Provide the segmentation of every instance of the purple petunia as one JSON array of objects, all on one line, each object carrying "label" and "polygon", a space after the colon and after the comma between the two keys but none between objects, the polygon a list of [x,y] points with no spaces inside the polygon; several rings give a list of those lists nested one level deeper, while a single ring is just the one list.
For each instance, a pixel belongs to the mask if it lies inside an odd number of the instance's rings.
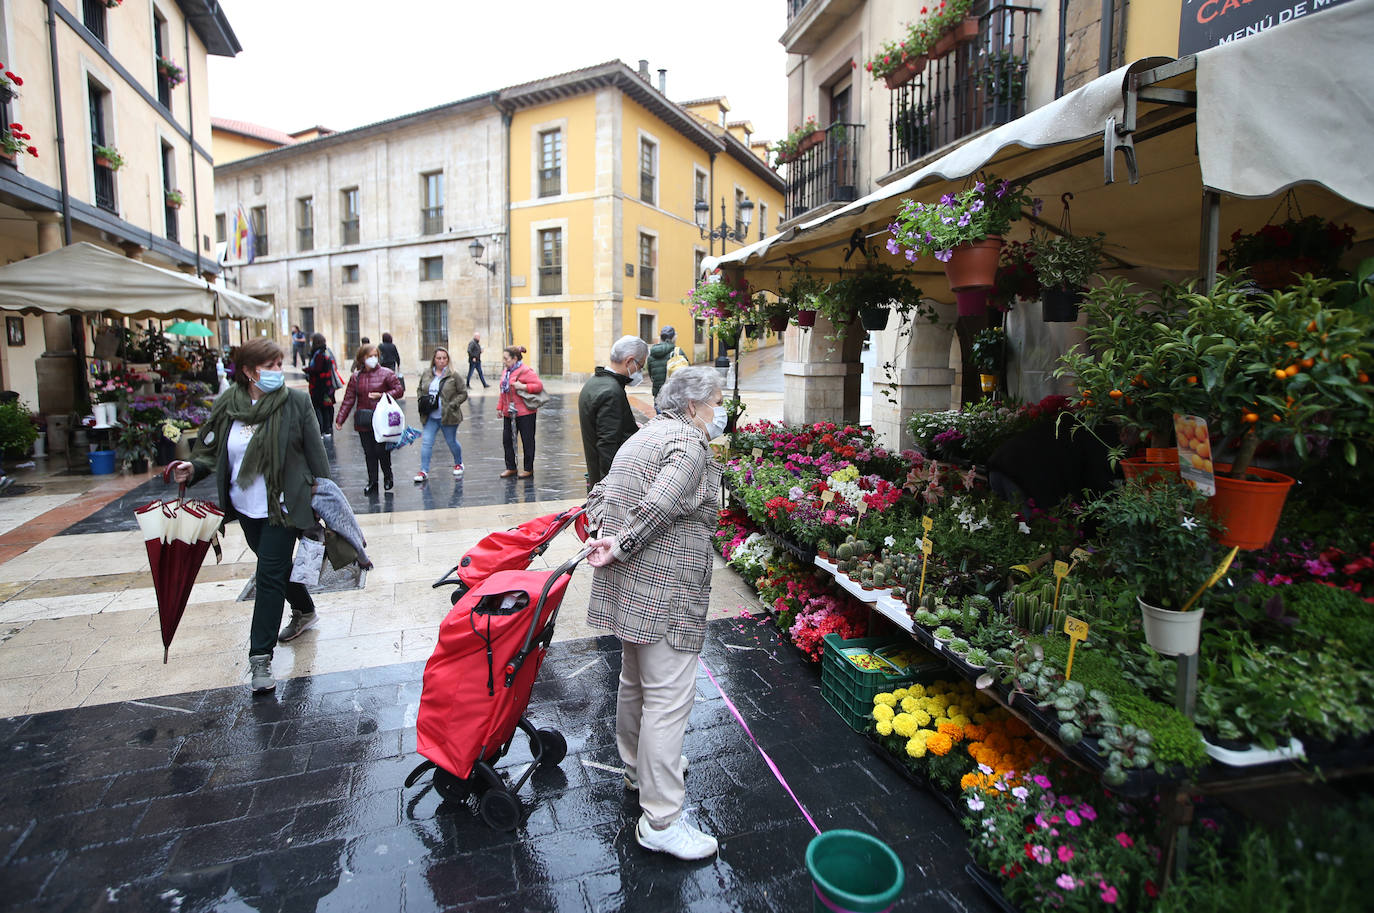
[{"label": "purple petunia", "polygon": [[887,241],[886,247],[887,251],[892,254],[897,254],[899,251],[899,246],[894,238]]},{"label": "purple petunia", "polygon": [[1038,216],[1043,209],[1043,200],[1039,198],[1034,198],[1032,201],[1032,216]]},{"label": "purple petunia", "polygon": [[957,223],[957,227],[965,227],[971,222],[971,215],[969,212],[965,212],[959,219]]},{"label": "purple petunia", "polygon": [[968,211],[972,213],[976,213],[982,210],[985,206],[984,200],[980,199],[975,199],[969,206]]},{"label": "purple petunia", "polygon": [[974,188],[973,188],[975,192],[980,194],[984,193],[986,184],[980,180],[975,182]]},{"label": "purple petunia", "polygon": [[941,262],[948,262],[952,257],[952,249],[947,249],[943,250],[937,250],[935,253],[935,258]]},{"label": "purple petunia", "polygon": [[950,206],[954,206],[956,201],[953,194],[946,193],[941,199],[941,205]]}]

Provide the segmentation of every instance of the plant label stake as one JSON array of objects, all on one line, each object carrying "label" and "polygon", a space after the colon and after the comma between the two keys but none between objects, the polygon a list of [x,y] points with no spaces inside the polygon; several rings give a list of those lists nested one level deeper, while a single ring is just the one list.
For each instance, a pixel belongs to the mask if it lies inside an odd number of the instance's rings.
[{"label": "plant label stake", "polygon": [[823,503],[828,504],[834,501],[835,497],[835,493],[831,490],[824,490],[821,495],[821,499]]},{"label": "plant label stake", "polygon": [[1063,629],[1070,639],[1070,648],[1068,656],[1065,675],[1066,681],[1071,679],[1071,675],[1075,649],[1078,642],[1088,639],[1089,625],[1080,619],[1068,615]]},{"label": "plant label stake", "polygon": [[933,519],[927,516],[922,518],[923,535],[922,542],[922,555],[923,555],[921,576],[918,591],[918,603],[923,598],[924,586],[929,558],[933,550],[933,543],[930,536],[933,525]]},{"label": "plant label stake", "polygon": [[762,448],[754,447],[751,452],[752,458],[756,461],[760,460],[763,456]]},{"label": "plant label stake", "polygon": [[1052,611],[1057,611],[1061,587],[1063,579],[1068,575],[1070,568],[1066,562],[1061,560],[1055,560],[1053,567],[1053,572],[1056,579],[1056,583]]},{"label": "plant label stake", "polygon": [[866,512],[868,506],[866,502],[861,499],[856,509],[859,518],[862,518]]},{"label": "plant label stake", "polygon": [[1206,589],[1216,584],[1230,567],[1239,550],[1238,546],[1232,548],[1221,564],[1209,577],[1192,595],[1180,611],[1185,612],[1189,611]]}]

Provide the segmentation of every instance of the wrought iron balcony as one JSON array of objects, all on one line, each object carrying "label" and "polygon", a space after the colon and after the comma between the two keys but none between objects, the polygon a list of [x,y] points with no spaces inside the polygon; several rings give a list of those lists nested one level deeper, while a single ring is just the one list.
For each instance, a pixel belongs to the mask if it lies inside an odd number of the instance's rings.
[{"label": "wrought iron balcony", "polygon": [[115,212],[115,183],[113,170],[108,167],[97,164],[94,167],[94,180],[95,202],[98,207],[109,212]]},{"label": "wrought iron balcony", "polygon": [[791,219],[825,204],[851,202],[860,196],[860,158],[863,124],[837,123],[826,128],[824,139],[818,144],[800,153],[788,162],[787,183],[787,218]]},{"label": "wrought iron balcony", "polygon": [[344,245],[354,245],[359,243],[359,218],[341,220],[341,243]]},{"label": "wrought iron balcony", "polygon": [[313,242],[314,238],[313,231],[313,227],[298,228],[298,251],[308,251],[313,249]]},{"label": "wrought iron balcony", "polygon": [[997,3],[978,16],[978,36],[933,59],[912,80],[891,92],[889,103],[889,171],[894,171],[987,127],[1009,122],[1025,113],[1030,17],[1036,10],[1029,7]]},{"label": "wrought iron balcony", "polygon": [[443,229],[443,207],[421,208],[422,224],[422,234],[426,235],[442,233]]}]

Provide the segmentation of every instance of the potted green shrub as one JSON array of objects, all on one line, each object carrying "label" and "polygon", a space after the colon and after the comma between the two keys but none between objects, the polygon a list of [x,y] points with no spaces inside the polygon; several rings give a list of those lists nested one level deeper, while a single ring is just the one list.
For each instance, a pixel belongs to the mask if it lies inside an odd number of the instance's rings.
[{"label": "potted green shrub", "polygon": [[816,301],[826,288],[826,283],[810,274],[803,265],[793,271],[791,282],[780,290],[779,298],[788,302],[794,321],[801,327],[814,327],[817,312]]},{"label": "potted green shrub", "polygon": [[178,209],[183,205],[184,199],[182,192],[177,189],[168,189],[164,191],[164,197],[166,206],[173,209]]},{"label": "potted green shrub", "polygon": [[989,327],[974,335],[971,346],[971,359],[973,367],[980,372],[980,381],[983,392],[990,393],[995,390],[998,377],[1004,370],[1006,354],[1006,337],[1003,327]]},{"label": "potted green shrub", "polygon": [[1020,216],[1022,207],[1031,206],[1033,213],[1038,214],[1041,201],[1031,199],[1023,187],[1013,187],[1008,181],[989,178],[975,181],[973,185],[957,194],[945,194],[938,202],[929,204],[909,199],[903,202],[896,220],[890,227],[893,236],[886,245],[890,253],[904,253],[909,262],[924,254],[931,254],[943,264],[952,292],[992,287],[997,270],[1003,235]]},{"label": "potted green shrub", "polygon": [[[830,284],[826,295],[833,303],[835,314],[832,318],[840,335],[854,316],[858,316],[865,330],[873,331],[885,329],[891,312],[895,311],[905,320],[913,310],[921,307],[922,292],[904,275],[885,263],[874,260],[867,263],[860,269]],[[852,316],[841,324],[834,316],[842,318],[846,313]]]},{"label": "potted green shrub", "polygon": [[32,413],[22,402],[17,400],[9,402],[0,402],[0,454],[12,459],[19,458],[29,453],[38,435],[38,429]]},{"label": "potted green shrub", "polygon": [[150,459],[154,456],[156,444],[155,429],[151,426],[131,421],[121,430],[117,443],[117,459],[128,465],[130,472],[134,474],[142,474],[148,471]]},{"label": "potted green shrub", "polygon": [[1043,319],[1048,322],[1071,322],[1077,319],[1078,307],[1087,283],[1099,268],[1105,236],[1100,233],[1096,236],[1054,235],[1046,234],[1033,237],[1030,243],[1034,254],[1033,264],[1037,279],[1043,290]]}]

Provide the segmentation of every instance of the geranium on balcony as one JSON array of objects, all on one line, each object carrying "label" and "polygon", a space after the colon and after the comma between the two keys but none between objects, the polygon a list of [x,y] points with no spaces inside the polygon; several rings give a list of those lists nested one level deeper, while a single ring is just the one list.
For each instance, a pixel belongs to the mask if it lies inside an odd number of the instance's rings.
[{"label": "geranium on balcony", "polygon": [[37,148],[28,142],[33,138],[24,130],[23,125],[17,122],[13,122],[0,130],[0,155],[7,159],[12,160],[21,153],[26,153],[34,157],[38,156]]},{"label": "geranium on balcony", "polygon": [[168,82],[173,89],[185,81],[184,71],[172,58],[157,56],[157,70]]}]

